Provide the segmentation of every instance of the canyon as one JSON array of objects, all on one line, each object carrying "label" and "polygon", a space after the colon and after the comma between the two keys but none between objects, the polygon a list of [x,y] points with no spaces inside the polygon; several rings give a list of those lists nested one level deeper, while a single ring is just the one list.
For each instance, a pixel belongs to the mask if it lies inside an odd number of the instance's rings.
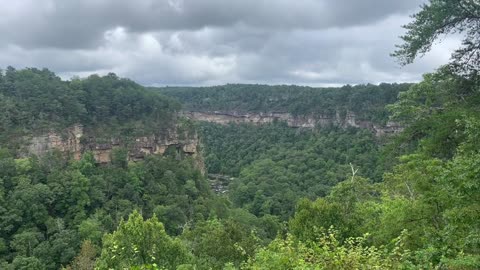
[{"label": "canyon", "polygon": [[[28,141],[20,152],[22,156],[34,155],[41,156],[54,149],[69,155],[78,161],[86,151],[92,152],[96,161],[103,164],[111,162],[112,151],[117,148],[123,148],[127,150],[127,161],[141,161],[148,155],[157,154],[164,155],[169,148],[178,155],[192,156],[197,163],[197,167],[204,171],[203,159],[198,151],[200,141],[198,135],[195,131],[180,131],[178,125],[161,133],[131,138],[122,138],[113,137],[100,140],[95,136],[86,133],[84,126],[78,124],[59,132],[51,131],[44,134],[24,138]],[[185,111],[180,113],[180,116],[195,121],[202,121],[225,125],[231,123],[246,123],[258,125],[281,121],[293,128],[313,129],[331,126],[363,128],[372,131],[378,137],[403,131],[403,127],[393,122],[388,122],[383,126],[370,121],[358,120],[354,113],[347,112],[343,118],[338,112],[334,115],[296,116],[289,113],[278,112],[256,113],[246,113],[234,111],[221,112],[217,111],[209,112]]]}]

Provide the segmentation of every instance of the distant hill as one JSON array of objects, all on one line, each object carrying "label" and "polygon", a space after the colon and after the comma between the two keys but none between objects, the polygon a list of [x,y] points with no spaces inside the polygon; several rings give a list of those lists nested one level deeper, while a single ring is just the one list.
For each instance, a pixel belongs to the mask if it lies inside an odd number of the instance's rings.
[{"label": "distant hill", "polygon": [[348,85],[341,87],[318,88],[290,85],[283,85],[273,86],[265,85],[231,84],[209,87],[149,87],[150,90],[178,99],[187,111],[213,111],[245,113],[250,112],[277,112],[290,113],[294,115],[333,115],[337,114],[346,115],[348,111],[354,113],[359,120],[366,120],[379,123],[387,122],[388,116],[384,106],[395,102],[399,93],[408,89],[412,84],[389,84],[383,83],[377,86],[372,84],[352,86]]},{"label": "distant hill", "polygon": [[46,69],[30,68],[19,70],[9,67],[4,72],[0,72],[0,106],[2,110],[0,117],[0,143],[8,142],[9,147],[13,145],[12,141],[25,135],[40,134],[54,130],[61,131],[78,124],[84,126],[86,130],[98,130],[106,137],[111,135],[134,136],[149,134],[173,126],[176,113],[180,108],[180,104],[168,97],[147,90],[142,86],[130,80],[121,78],[112,73],[105,76],[92,75],[86,78],[64,81],[54,73]]}]

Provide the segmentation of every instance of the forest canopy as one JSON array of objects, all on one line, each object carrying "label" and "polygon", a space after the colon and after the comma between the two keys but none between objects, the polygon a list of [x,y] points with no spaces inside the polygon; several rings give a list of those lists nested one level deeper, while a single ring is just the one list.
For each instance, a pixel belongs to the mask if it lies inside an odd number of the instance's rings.
[{"label": "forest canopy", "polygon": [[47,69],[30,68],[19,70],[9,67],[4,72],[0,72],[0,106],[2,110],[0,117],[0,138],[12,133],[19,134],[31,132],[44,132],[53,129],[61,130],[74,124],[81,124],[92,127],[101,126],[107,126],[111,129],[136,123],[141,125],[142,129],[157,128],[171,123],[175,112],[180,109],[180,104],[167,97],[146,91],[144,87],[130,80],[120,78],[112,73],[105,76],[92,75],[84,79],[76,78],[65,81]]},{"label": "forest canopy", "polygon": [[394,102],[399,92],[406,91],[411,84],[389,84],[383,83],[378,85],[373,84],[325,88],[316,88],[291,85],[279,85],[275,86],[263,85],[233,84],[209,87],[175,87],[153,88],[148,89],[178,99],[183,105],[185,110],[210,112],[214,111],[247,113],[248,112],[287,112],[294,115],[323,116],[333,116],[337,113],[344,115],[348,112],[353,112],[361,120],[367,120],[379,123],[385,123],[389,118],[384,106]]}]

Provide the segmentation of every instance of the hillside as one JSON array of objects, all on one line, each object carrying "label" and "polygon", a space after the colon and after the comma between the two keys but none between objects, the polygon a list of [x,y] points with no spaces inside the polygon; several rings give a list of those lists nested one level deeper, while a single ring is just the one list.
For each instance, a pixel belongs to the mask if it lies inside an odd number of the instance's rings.
[{"label": "hillside", "polygon": [[334,117],[339,114],[342,119],[350,112],[360,121],[369,121],[379,124],[385,124],[388,120],[388,114],[385,109],[385,105],[394,103],[399,93],[408,89],[411,84],[385,84],[371,85],[346,86],[335,88],[318,88],[282,85],[274,86],[262,85],[230,84],[221,86],[205,87],[173,87],[153,88],[149,89],[177,99],[183,104],[183,109],[187,111],[200,112],[221,112],[233,115],[240,115],[250,113],[288,113],[294,116],[308,116],[315,118]]},{"label": "hillside", "polygon": [[150,90],[161,93],[176,99],[183,103],[184,116],[197,121],[207,173],[232,180],[214,181],[219,188],[238,207],[245,209],[258,216],[275,215],[286,221],[293,214],[296,202],[303,197],[313,199],[326,196],[335,185],[346,178],[352,166],[358,169],[358,175],[372,180],[376,182],[380,181],[386,167],[392,166],[386,153],[382,149],[382,144],[389,140],[384,136],[401,132],[402,127],[388,120],[388,111],[385,106],[395,102],[399,93],[405,91],[412,84],[381,84],[377,86],[373,85],[346,86],[338,88],[316,88],[293,86],[231,85],[194,88],[150,88]]},{"label": "hillside", "polygon": [[[280,236],[265,248],[260,249],[245,268],[266,267],[276,263],[285,269],[301,264],[307,267],[322,264],[329,270],[331,260],[348,265],[338,257],[339,252],[347,252],[360,269],[373,263],[361,260],[378,260],[375,264],[387,269],[475,269],[479,266],[478,225],[476,217],[480,205],[476,169],[478,158],[478,116],[479,85],[478,74],[460,75],[445,66],[434,73],[425,75],[422,83],[411,85],[392,85],[391,92],[384,90],[387,85],[373,86],[357,86],[357,94],[349,87],[334,89],[319,89],[283,86],[279,87],[242,85],[196,88],[170,88],[154,89],[185,102],[184,110],[200,113],[193,117],[210,123],[200,122],[207,171],[226,175],[227,196],[234,205],[262,218],[274,216],[282,220],[289,220],[287,234]],[[403,127],[395,136],[377,140],[360,125],[345,125],[348,114],[362,120],[385,125],[390,119]],[[268,120],[277,113],[287,113],[295,117],[311,117],[317,121],[326,115],[339,120],[340,125],[314,125],[308,130],[291,128],[305,126],[292,124],[291,119],[279,117]],[[379,255],[358,255],[366,250],[383,253]],[[393,250],[401,251],[401,259],[392,254]],[[302,262],[289,261],[292,256]],[[312,255],[318,260],[312,263]],[[345,118],[335,116],[343,113]]]},{"label": "hillside", "polygon": [[169,147],[178,148],[185,153],[195,154],[198,140],[195,131],[188,127],[188,122],[178,120],[179,103],[165,96],[149,92],[142,86],[130,80],[119,78],[113,73],[102,77],[93,74],[87,78],[63,81],[52,72],[45,69],[41,70],[33,68],[21,70],[16,70],[9,67],[0,77],[0,103],[4,111],[0,117],[0,142],[17,156],[44,155],[49,151],[56,149],[80,159],[83,153],[91,151],[98,162],[103,163],[110,161],[110,155],[114,148],[122,147],[129,149],[128,160],[143,159],[146,154],[166,152]]},{"label": "hillside", "polygon": [[[179,109],[180,105],[167,97],[150,93],[141,86],[131,80],[118,78],[114,73],[102,77],[94,75],[84,79],[75,79],[68,81],[63,81],[52,72],[46,69],[41,70],[34,68],[19,70],[8,67],[0,77],[0,91],[2,106],[5,110],[1,120],[1,127],[2,134],[6,131],[19,131],[34,132],[56,128],[63,128],[78,124],[94,127],[105,127],[105,131],[118,128],[124,133],[135,124],[149,121],[154,124],[153,128],[165,125],[172,121],[175,112]],[[143,130],[149,126],[144,124]]]},{"label": "hillside", "polygon": [[31,68],[20,70],[9,68],[0,75],[0,103],[3,110],[0,119],[0,269],[58,269],[71,263],[80,249],[82,242],[94,250],[101,246],[103,234],[111,232],[135,209],[150,217],[155,214],[163,223],[167,232],[173,235],[180,234],[179,226],[194,220],[201,221],[211,216],[222,216],[221,212],[226,206],[214,197],[202,172],[203,168],[201,157],[197,155],[198,135],[189,122],[178,118],[179,103],[159,94],[151,93],[135,82],[110,74],[106,76],[93,75],[83,79],[62,80],[49,70]]}]

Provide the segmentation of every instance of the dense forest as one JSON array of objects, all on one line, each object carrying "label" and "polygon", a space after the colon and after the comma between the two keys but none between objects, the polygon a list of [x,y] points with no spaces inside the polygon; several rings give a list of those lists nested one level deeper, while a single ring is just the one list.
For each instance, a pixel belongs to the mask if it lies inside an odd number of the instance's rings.
[{"label": "dense forest", "polygon": [[[476,1],[430,0],[413,18],[401,43],[393,55],[406,65],[428,50],[441,33],[465,33],[464,43],[453,55],[450,63],[424,76],[420,83],[347,86],[341,88],[321,89],[281,86],[230,85],[208,88],[146,88],[114,74],[62,80],[49,70],[30,68],[19,70],[9,67],[0,74],[0,104],[3,110],[0,116],[0,269],[318,269],[438,269],[471,270],[480,268],[480,57],[478,46],[480,7]],[[163,155],[151,155],[138,162],[127,161],[127,150],[120,147],[112,151],[110,164],[99,164],[88,150],[77,161],[58,151],[52,151],[43,156],[18,156],[17,149],[18,139],[26,135],[64,129],[78,122],[93,132],[105,132],[104,136],[146,134],[165,129],[181,120],[177,115],[182,103],[186,110],[286,111],[295,114],[329,113],[333,110],[347,110],[373,121],[396,121],[405,128],[401,133],[381,138],[375,137],[370,131],[357,128],[324,127],[312,130],[294,129],[281,122],[262,125],[198,123],[194,125],[201,139],[200,152],[204,155],[206,174],[192,157],[167,152]],[[228,191],[223,194],[214,194],[207,178],[208,173],[228,176]]]},{"label": "dense forest", "polygon": [[265,85],[230,84],[221,86],[205,87],[175,87],[153,88],[148,89],[178,99],[183,105],[185,110],[197,111],[250,112],[287,112],[294,115],[319,116],[331,116],[337,113],[344,115],[348,112],[353,112],[361,120],[367,120],[379,123],[385,123],[388,119],[388,115],[385,110],[385,105],[393,103],[400,92],[407,90],[411,84],[391,84],[383,83],[379,85],[364,85],[323,88],[317,88],[288,85],[273,86]]},{"label": "dense forest", "polygon": [[0,117],[0,141],[12,144],[12,140],[24,135],[52,130],[61,130],[74,124],[82,124],[92,129],[96,129],[113,134],[131,135],[135,133],[146,134],[170,126],[173,122],[176,111],[180,109],[180,104],[167,97],[151,93],[133,81],[119,78],[113,73],[104,76],[92,75],[85,79],[75,78],[69,81],[63,81],[50,70],[31,68],[19,70],[9,67],[0,76],[0,106],[2,110]]},{"label": "dense forest", "polygon": [[376,181],[381,179],[380,152],[379,145],[370,130],[353,128],[343,129],[337,127],[323,128],[313,132],[309,130],[299,130],[288,127],[285,123],[276,123],[259,126],[243,124],[223,126],[210,123],[203,123],[200,127],[204,148],[205,161],[208,173],[227,175],[235,179],[229,183],[229,196],[234,205],[245,209],[258,216],[269,214],[274,215],[286,220],[293,214],[296,202],[301,198],[308,198],[312,199],[326,196],[329,192],[330,188],[345,179],[351,169],[350,164],[362,168],[357,174]]}]

